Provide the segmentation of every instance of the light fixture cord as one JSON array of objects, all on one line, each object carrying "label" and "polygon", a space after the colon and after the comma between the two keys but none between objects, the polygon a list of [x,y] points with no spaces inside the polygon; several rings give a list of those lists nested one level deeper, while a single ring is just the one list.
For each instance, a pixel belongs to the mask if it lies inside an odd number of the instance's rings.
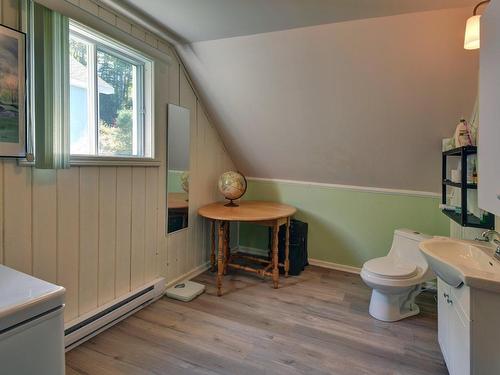
[{"label": "light fixture cord", "polygon": [[491,0],[484,0],[486,1],[482,1],[477,4],[474,8],[473,13],[474,17],[476,15],[479,7],[483,5],[491,2]]}]

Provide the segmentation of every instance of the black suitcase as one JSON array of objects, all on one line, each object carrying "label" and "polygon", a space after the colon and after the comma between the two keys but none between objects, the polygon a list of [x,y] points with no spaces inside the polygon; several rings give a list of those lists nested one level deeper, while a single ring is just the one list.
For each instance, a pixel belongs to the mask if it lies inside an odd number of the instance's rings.
[{"label": "black suitcase", "polygon": [[[299,275],[308,264],[307,240],[308,230],[308,224],[298,220],[292,219],[290,225],[289,248],[289,275]],[[278,257],[280,263],[284,263],[285,257],[285,247],[286,227],[281,225],[279,232],[279,250]],[[272,244],[272,230],[270,227],[269,232],[269,244]],[[283,267],[280,267],[280,273],[284,273]]]}]

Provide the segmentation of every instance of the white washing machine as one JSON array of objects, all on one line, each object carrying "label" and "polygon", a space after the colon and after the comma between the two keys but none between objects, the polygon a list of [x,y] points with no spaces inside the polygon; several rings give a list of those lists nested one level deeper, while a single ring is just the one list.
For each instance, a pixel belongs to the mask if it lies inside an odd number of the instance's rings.
[{"label": "white washing machine", "polygon": [[65,373],[64,352],[64,322],[63,318],[65,289],[1,265],[0,266],[0,374],[31,375],[61,375]]}]

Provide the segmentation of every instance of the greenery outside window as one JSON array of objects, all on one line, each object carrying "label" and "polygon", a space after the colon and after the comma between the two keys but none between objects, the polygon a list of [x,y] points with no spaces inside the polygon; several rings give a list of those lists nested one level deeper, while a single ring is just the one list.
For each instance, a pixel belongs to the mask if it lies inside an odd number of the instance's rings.
[{"label": "greenery outside window", "polygon": [[153,158],[152,95],[152,61],[138,52],[73,21],[69,23],[69,49],[70,115],[69,123],[70,131],[70,151],[72,159],[86,157]]}]

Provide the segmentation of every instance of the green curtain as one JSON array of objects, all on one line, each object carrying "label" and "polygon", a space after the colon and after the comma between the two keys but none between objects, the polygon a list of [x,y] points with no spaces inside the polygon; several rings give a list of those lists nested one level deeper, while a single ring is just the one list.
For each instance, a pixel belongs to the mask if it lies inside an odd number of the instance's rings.
[{"label": "green curtain", "polygon": [[69,22],[68,18],[37,3],[33,3],[32,12],[32,31],[33,55],[32,59],[34,78],[33,94],[34,110],[35,168],[52,169],[69,168]]}]

